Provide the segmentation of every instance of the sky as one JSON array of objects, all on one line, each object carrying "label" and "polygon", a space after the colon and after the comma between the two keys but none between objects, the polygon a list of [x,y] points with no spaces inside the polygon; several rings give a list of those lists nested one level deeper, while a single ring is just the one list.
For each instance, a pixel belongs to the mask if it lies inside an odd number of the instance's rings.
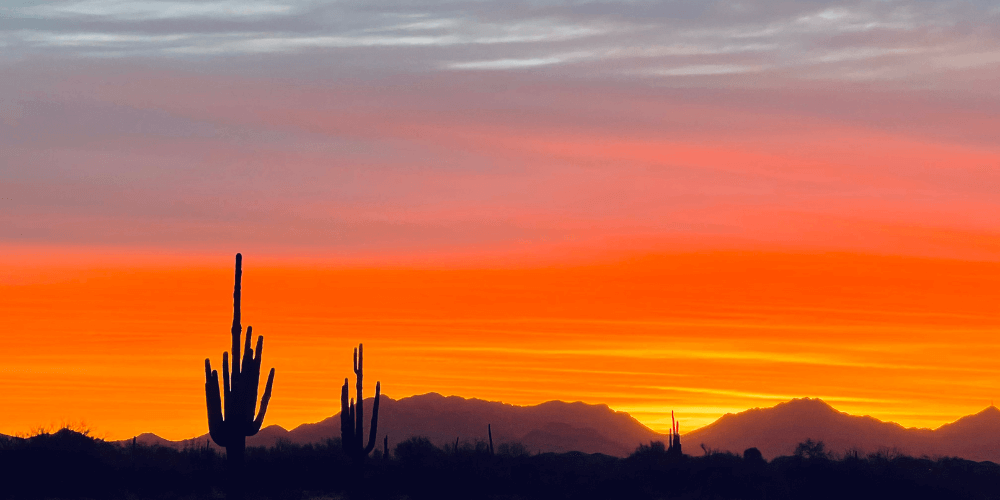
[{"label": "sky", "polygon": [[1000,7],[989,1],[389,1],[7,1],[0,8],[0,317],[4,318],[0,381],[7,402],[0,433],[13,434],[73,421],[114,440],[149,431],[175,440],[205,433],[203,358],[218,364],[229,341],[233,255],[244,253],[244,322],[266,336],[264,362],[278,372],[266,423],[291,427],[333,416],[355,344],[366,343],[366,376],[393,399],[430,391],[527,405],[554,399],[608,404],[663,432],[674,409],[684,432],[724,415],[803,396],[820,397],[842,410],[931,429],[983,408],[999,396],[1000,308]]}]

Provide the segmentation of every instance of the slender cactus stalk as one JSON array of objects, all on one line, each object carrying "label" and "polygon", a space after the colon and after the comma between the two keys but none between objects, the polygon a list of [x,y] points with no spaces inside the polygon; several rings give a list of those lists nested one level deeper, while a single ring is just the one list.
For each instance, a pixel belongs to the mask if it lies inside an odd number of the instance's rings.
[{"label": "slender cactus stalk", "polygon": [[494,448],[492,435],[491,424],[488,424],[488,430],[489,446],[490,456],[494,455]]},{"label": "slender cactus stalk", "polygon": [[230,374],[229,353],[223,352],[223,384],[221,398],[218,371],[212,370],[210,359],[206,358],[205,367],[206,382],[205,386],[210,437],[215,443],[226,448],[230,475],[227,497],[231,499],[241,498],[243,482],[241,477],[245,450],[245,439],[258,433],[262,425],[270,398],[275,371],[271,368],[259,409],[255,417],[263,343],[263,336],[258,336],[255,349],[251,349],[252,327],[248,326],[241,360],[240,342],[242,333],[241,318],[242,255],[238,253],[236,257],[233,300],[232,345],[232,370]]}]

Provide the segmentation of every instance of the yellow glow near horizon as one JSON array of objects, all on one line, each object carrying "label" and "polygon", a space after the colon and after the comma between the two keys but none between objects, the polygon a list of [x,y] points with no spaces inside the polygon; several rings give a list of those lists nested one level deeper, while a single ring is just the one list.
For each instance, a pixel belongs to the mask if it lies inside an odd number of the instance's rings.
[{"label": "yellow glow near horizon", "polygon": [[[431,392],[527,405],[555,399],[601,403],[629,413],[655,430],[666,431],[672,409],[688,432],[730,412],[769,406],[794,397],[820,397],[842,411],[896,421],[906,426],[935,427],[985,407],[996,394],[1000,368],[994,363],[1000,353],[998,263],[853,255],[709,252],[668,255],[588,266],[494,270],[382,270],[256,266],[249,259],[244,274],[244,323],[265,336],[264,365],[277,368],[274,395],[266,422],[289,428],[328,417],[339,411],[339,386],[349,373],[352,348],[360,341],[366,346],[366,381],[381,381],[384,395],[395,398]],[[112,439],[150,431],[174,440],[206,433],[202,363],[207,356],[217,365],[230,340],[232,270],[222,267],[156,268],[145,266],[80,269],[64,278],[0,284],[0,305],[7,331],[0,378],[8,405],[0,432],[12,434],[62,421],[82,421]]]}]

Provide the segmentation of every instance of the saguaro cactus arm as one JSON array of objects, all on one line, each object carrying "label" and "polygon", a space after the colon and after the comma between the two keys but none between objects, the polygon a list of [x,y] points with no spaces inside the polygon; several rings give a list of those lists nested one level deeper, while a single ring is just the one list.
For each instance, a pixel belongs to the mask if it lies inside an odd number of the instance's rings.
[{"label": "saguaro cactus arm", "polygon": [[372,452],[375,446],[376,442],[378,419],[380,395],[380,382],[377,382],[376,387],[376,391],[373,405],[371,423],[369,434],[368,444],[364,450],[365,456]]},{"label": "saguaro cactus arm", "polygon": [[[265,415],[271,395],[271,391],[275,374],[274,368],[271,368],[269,372],[268,380],[266,384],[265,391],[261,399],[258,413],[251,430],[251,436],[256,434],[262,426]],[[254,398],[249,401],[254,402],[256,398]]]},{"label": "saguaro cactus arm", "polygon": [[349,410],[349,379],[345,378],[344,386],[342,386],[341,399],[341,426],[342,448],[346,451],[350,451],[353,440],[353,434],[354,424],[352,416]]},{"label": "saguaro cactus arm", "polygon": [[222,402],[220,396],[219,380],[217,371],[211,370],[210,359],[205,360],[206,381],[205,385],[210,438],[221,446],[225,446],[225,440],[223,429],[224,424],[222,410]]},{"label": "saguaro cactus arm", "polygon": [[354,350],[354,372],[356,376],[356,385],[357,395],[355,408],[356,428],[355,426],[356,440],[359,444],[363,444],[363,395],[362,391],[363,371],[363,345],[359,343],[359,348]]}]

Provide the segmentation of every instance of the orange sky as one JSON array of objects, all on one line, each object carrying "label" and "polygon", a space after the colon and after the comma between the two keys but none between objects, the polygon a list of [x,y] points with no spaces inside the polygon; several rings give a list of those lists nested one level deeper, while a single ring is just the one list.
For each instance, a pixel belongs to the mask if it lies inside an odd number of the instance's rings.
[{"label": "orange sky", "polygon": [[[338,412],[339,383],[350,371],[351,346],[365,342],[367,381],[380,380],[385,394],[395,398],[432,391],[518,404],[534,404],[555,398],[605,404],[629,412],[654,429],[664,430],[674,409],[690,431],[724,414],[802,396],[822,397],[840,410],[897,421],[908,426],[936,426],[987,406],[997,395],[1000,263],[836,253],[694,252],[652,255],[588,265],[494,269],[379,269],[265,265],[245,256],[244,323],[265,336],[264,365],[276,367],[275,391],[266,422],[288,427],[319,420]],[[202,360],[210,355],[216,365],[228,343],[232,278],[228,262],[103,265],[87,264],[74,262],[13,268],[0,292],[6,334],[0,376],[7,407],[0,432],[11,434],[63,421],[84,421],[100,435],[121,439],[148,430],[176,440],[205,432]]]},{"label": "orange sky", "polygon": [[4,321],[0,384],[6,398],[0,433],[17,433],[66,421],[84,421],[100,434],[120,439],[146,430],[177,439],[204,433],[202,362],[209,355],[217,367],[228,341],[232,258],[239,251],[245,256],[245,321],[267,337],[264,364],[278,369],[268,422],[290,427],[333,415],[354,344],[365,342],[369,375],[393,398],[432,391],[529,405],[557,398],[609,404],[660,430],[672,409],[688,431],[726,413],[803,396],[822,397],[838,408],[912,425],[935,426],[982,408],[997,396],[1000,266],[1000,84],[1000,12],[994,2],[769,1],[593,2],[402,2],[262,0],[235,11],[227,0],[196,2],[77,0],[39,5],[21,1],[4,10],[0,50],[0,316]]}]

